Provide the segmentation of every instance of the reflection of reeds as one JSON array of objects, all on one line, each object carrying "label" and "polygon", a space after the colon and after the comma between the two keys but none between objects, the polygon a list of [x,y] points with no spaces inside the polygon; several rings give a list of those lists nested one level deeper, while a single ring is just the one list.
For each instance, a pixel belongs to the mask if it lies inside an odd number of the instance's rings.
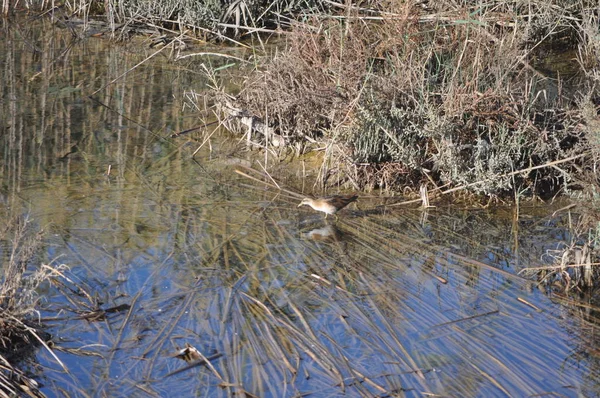
[{"label": "reflection of reeds", "polygon": [[[450,255],[446,260],[443,248],[427,243],[420,233],[417,222],[405,218],[403,222],[414,226],[412,237],[404,224],[399,232],[394,225],[385,225],[376,214],[366,219],[345,218],[339,227],[344,233],[346,245],[307,242],[299,246],[287,230],[277,227],[276,220],[266,215],[264,222],[254,218],[246,220],[252,225],[244,239],[230,233],[238,228],[224,218],[211,220],[220,238],[203,248],[206,260],[199,270],[216,261],[226,267],[218,267],[199,283],[205,288],[193,294],[195,300],[185,300],[167,324],[174,325],[196,306],[213,320],[200,329],[204,344],[223,354],[213,365],[220,384],[232,393],[245,392],[259,396],[280,391],[278,380],[297,383],[308,378],[317,385],[328,386],[329,391],[351,391],[362,396],[391,392],[401,388],[414,388],[422,392],[435,390],[429,380],[433,369],[443,365],[431,358],[410,335],[422,336],[427,345],[448,339],[460,348],[467,338],[470,342],[461,349],[485,360],[472,366],[475,373],[486,374],[491,383],[507,394],[516,391],[532,391],[525,376],[511,369],[509,358],[490,351],[485,340],[471,339],[469,330],[480,328],[488,331],[485,320],[498,319],[500,313],[495,308],[451,320],[422,298],[410,285],[448,280],[433,277],[444,268],[452,268],[460,274],[461,260]],[[444,386],[446,390],[458,394],[472,395],[478,388],[475,380],[462,379]],[[405,319],[406,301],[418,302],[419,310],[412,313],[405,328],[396,320]],[[509,375],[510,381],[495,379],[492,375],[495,362]],[[176,330],[170,327],[159,334],[174,334]],[[465,264],[466,271],[477,263],[472,261]],[[206,293],[216,288],[217,297]],[[363,354],[351,353],[360,346]],[[319,276],[314,284],[311,273]],[[513,305],[519,314],[518,305],[516,299]],[[321,320],[318,313],[327,314]]]},{"label": "reflection of reeds", "polygon": [[[308,239],[299,226],[304,225],[302,213],[297,212],[298,194],[278,191],[272,177],[250,170],[237,182],[232,167],[224,171],[217,164],[205,161],[191,172],[195,178],[187,180],[174,172],[180,159],[155,161],[148,169],[127,175],[130,189],[112,185],[97,188],[91,198],[70,199],[69,207],[79,208],[82,203],[108,203],[96,206],[94,216],[70,214],[68,232],[61,232],[68,256],[78,263],[78,274],[88,275],[87,290],[98,293],[74,299],[69,308],[98,305],[96,297],[105,297],[104,309],[127,303],[127,310],[108,314],[103,319],[71,318],[61,325],[62,334],[92,336],[76,344],[63,342],[61,349],[103,368],[99,375],[87,374],[94,392],[132,394],[139,389],[154,395],[175,394],[195,388],[215,394],[240,394],[285,396],[317,390],[330,396],[344,392],[356,396],[391,395],[404,390],[460,396],[470,396],[498,390],[510,395],[540,391],[545,375],[558,373],[553,364],[560,363],[564,348],[548,350],[558,343],[542,332],[551,316],[530,310],[528,298],[515,294],[515,287],[526,286],[522,278],[482,260],[489,252],[502,259],[502,250],[488,248],[508,229],[482,211],[450,212],[439,206],[424,222],[418,209],[370,208],[367,202],[358,210],[350,210],[329,229],[313,220],[310,227],[329,237],[317,240]],[[173,350],[191,343],[204,358],[188,365],[172,357]],[[540,335],[539,347],[531,348],[528,335],[516,332],[527,328]],[[171,173],[170,190],[155,182],[161,173]],[[120,378],[107,383],[107,375],[118,369]]]}]

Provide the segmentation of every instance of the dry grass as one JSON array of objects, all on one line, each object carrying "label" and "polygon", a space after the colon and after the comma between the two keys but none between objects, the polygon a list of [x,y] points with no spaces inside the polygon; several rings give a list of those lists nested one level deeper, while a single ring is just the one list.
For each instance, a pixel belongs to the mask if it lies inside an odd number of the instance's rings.
[{"label": "dry grass", "polygon": [[157,44],[175,41],[184,46],[190,43],[199,43],[198,39],[211,40],[220,40],[240,44],[239,40],[242,36],[253,35],[261,42],[261,38],[257,34],[271,34],[280,32],[277,28],[289,26],[292,15],[307,13],[326,13],[333,8],[331,3],[314,0],[293,1],[287,0],[270,1],[264,0],[240,0],[224,2],[217,0],[194,1],[190,0],[162,0],[158,1],[140,0],[131,0],[126,2],[115,0],[100,1],[92,0],[71,1],[58,5],[50,1],[36,1],[28,0],[20,1],[2,0],[0,12],[3,17],[10,18],[15,14],[25,11],[42,12],[37,16],[49,16],[60,25],[69,28],[74,36],[105,35],[118,40],[129,40],[134,34],[153,35]]},{"label": "dry grass", "polygon": [[52,271],[49,267],[40,269],[31,273],[27,273],[31,261],[37,253],[41,243],[42,232],[34,233],[27,218],[8,218],[6,225],[0,232],[0,241],[2,245],[2,276],[0,289],[0,396],[15,396],[26,394],[33,396],[40,396],[36,382],[19,369],[19,362],[33,355],[37,346],[44,341],[45,335],[36,319],[37,287],[52,275]]},{"label": "dry grass", "polygon": [[[302,153],[311,148],[325,149],[320,183],[326,185],[334,179],[352,187],[397,189],[404,185],[417,185],[424,182],[437,186],[447,184],[468,186],[473,191],[489,194],[534,195],[553,195],[574,180],[583,161],[579,159],[561,167],[548,167],[507,177],[509,173],[582,154],[591,158],[593,131],[587,128],[589,121],[581,111],[586,105],[597,118],[597,91],[593,88],[585,92],[587,100],[575,106],[566,104],[578,102],[580,94],[567,89],[562,81],[549,78],[531,67],[530,62],[541,48],[562,40],[572,40],[571,45],[581,44],[583,55],[594,49],[589,19],[595,14],[582,3],[565,9],[537,4],[531,9],[513,7],[506,2],[474,9],[467,5],[453,6],[436,2],[437,9],[424,9],[409,3],[396,3],[378,11],[376,21],[371,20],[365,11],[354,7],[342,17],[334,19],[316,17],[308,22],[295,24],[283,50],[267,60],[246,82],[241,96],[243,107],[270,123]],[[391,176],[392,163],[399,172]]]},{"label": "dry grass", "polygon": [[38,293],[40,286],[65,278],[66,265],[41,265],[37,267],[31,265],[38,262],[37,257],[41,248],[44,231],[36,230],[28,216],[20,216],[12,217],[4,215],[7,224],[0,232],[0,252],[2,256],[2,277],[0,287],[0,396],[5,397],[23,396],[44,397],[30,371],[26,372],[20,367],[33,364],[39,347],[43,347],[49,355],[49,359],[67,375],[71,374],[53,351],[50,334],[46,333],[38,312],[40,297]]}]

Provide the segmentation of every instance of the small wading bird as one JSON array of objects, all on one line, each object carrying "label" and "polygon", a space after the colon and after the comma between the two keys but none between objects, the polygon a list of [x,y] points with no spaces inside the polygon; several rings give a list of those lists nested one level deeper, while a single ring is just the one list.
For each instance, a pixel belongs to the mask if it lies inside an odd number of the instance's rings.
[{"label": "small wading bird", "polygon": [[[336,196],[331,196],[314,199],[308,198],[304,198],[298,206],[299,207],[305,205],[311,206],[314,210],[320,211],[326,213],[325,219],[330,214],[334,214],[346,206],[350,203],[355,201],[359,198],[356,195],[352,196],[346,196],[334,195]],[[337,214],[336,217],[337,220]]]}]

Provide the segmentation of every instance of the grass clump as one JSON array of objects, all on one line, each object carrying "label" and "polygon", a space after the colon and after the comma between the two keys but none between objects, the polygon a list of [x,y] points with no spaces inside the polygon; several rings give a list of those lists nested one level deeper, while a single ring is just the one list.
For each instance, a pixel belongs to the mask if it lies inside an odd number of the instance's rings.
[{"label": "grass clump", "polygon": [[2,258],[2,277],[0,284],[0,396],[44,396],[38,389],[38,384],[24,371],[18,367],[26,358],[34,357],[36,348],[50,337],[42,330],[40,322],[36,320],[36,307],[38,300],[36,290],[40,284],[48,280],[54,273],[50,267],[44,267],[28,273],[28,266],[35,257],[41,244],[43,232],[33,232],[28,218],[9,218],[5,227],[0,230],[0,238]]}]

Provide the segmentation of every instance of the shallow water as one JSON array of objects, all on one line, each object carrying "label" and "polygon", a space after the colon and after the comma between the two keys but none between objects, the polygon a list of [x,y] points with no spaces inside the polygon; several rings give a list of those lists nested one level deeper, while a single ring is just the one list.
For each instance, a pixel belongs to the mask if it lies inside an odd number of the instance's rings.
[{"label": "shallow water", "polygon": [[[157,51],[141,40],[118,47],[98,38],[78,39],[41,21],[4,24],[0,55],[2,68],[0,205],[4,214],[29,213],[37,226],[47,231],[42,262],[69,266],[60,283],[44,285],[42,315],[54,340],[54,351],[64,368],[45,349],[38,349],[36,374],[47,396],[228,396],[246,393],[256,396],[422,396],[429,394],[464,396],[599,395],[596,351],[590,341],[596,326],[569,306],[558,303],[518,274],[519,269],[545,264],[543,254],[569,237],[549,207],[522,209],[517,218],[511,209],[477,210],[445,206],[424,214],[420,210],[378,206],[378,200],[363,199],[342,212],[337,222],[298,206],[298,197],[265,186],[234,172],[247,164],[260,171],[263,154],[245,152],[237,139],[217,131],[193,159],[191,155],[213,130],[171,138],[170,134],[203,124],[188,98],[208,84],[200,71],[201,59],[172,62],[166,49],[140,66],[133,67]],[[192,366],[173,356],[188,343],[211,359],[211,366]],[[269,160],[269,171],[292,190],[300,190],[299,174]],[[107,310],[93,318],[89,311]]]}]

